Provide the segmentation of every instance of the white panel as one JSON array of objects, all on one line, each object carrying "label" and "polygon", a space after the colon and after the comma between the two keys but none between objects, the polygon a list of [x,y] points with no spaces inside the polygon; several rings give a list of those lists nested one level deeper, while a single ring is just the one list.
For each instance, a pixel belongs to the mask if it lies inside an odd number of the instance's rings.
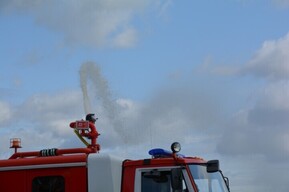
[{"label": "white panel", "polygon": [[110,155],[106,155],[97,153],[95,154],[90,154],[88,158],[88,187],[89,191],[87,192],[120,192],[121,181],[122,167],[122,160],[119,159]]}]

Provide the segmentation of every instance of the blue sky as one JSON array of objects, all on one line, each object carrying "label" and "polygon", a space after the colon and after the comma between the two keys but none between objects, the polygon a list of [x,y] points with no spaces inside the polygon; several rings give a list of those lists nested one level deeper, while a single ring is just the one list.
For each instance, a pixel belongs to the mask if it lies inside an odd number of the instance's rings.
[{"label": "blue sky", "polygon": [[[208,159],[220,158],[223,171],[231,180],[232,191],[288,191],[289,145],[288,117],[289,113],[289,67],[289,0],[220,0],[216,1],[204,0],[200,1],[150,0],[105,0],[65,1],[3,0],[0,5],[0,133],[3,137],[0,142],[0,154],[4,159],[12,153],[8,151],[9,137],[21,137],[25,150],[38,150],[51,147],[77,147],[81,146],[68,127],[70,121],[83,118],[87,111],[95,112],[99,116],[98,125],[101,135],[99,139],[103,153],[114,153],[125,158],[142,158],[147,157],[146,151],[152,147],[160,147],[169,148],[170,144],[177,140],[183,144],[183,153]],[[88,90],[89,104],[85,98],[82,86],[84,82]],[[81,68],[86,72],[81,76]],[[120,150],[120,146],[124,146],[126,150]]]}]

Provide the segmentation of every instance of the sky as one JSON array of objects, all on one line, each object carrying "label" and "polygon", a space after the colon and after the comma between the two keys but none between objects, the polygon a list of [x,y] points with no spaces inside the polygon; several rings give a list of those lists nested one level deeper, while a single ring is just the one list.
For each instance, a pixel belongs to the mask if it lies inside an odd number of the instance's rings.
[{"label": "sky", "polygon": [[199,156],[209,160],[219,158],[224,175],[230,178],[231,191],[264,192],[274,191],[287,192],[289,188],[289,128],[289,0],[181,0],[85,0],[81,1],[47,0],[40,1],[30,0],[0,0],[0,158],[8,158],[13,152],[10,148],[10,138],[21,138],[23,148],[19,151],[30,151],[48,148],[66,148],[83,146],[69,127],[70,122],[84,118],[86,113],[94,113],[98,116],[97,129],[101,134],[98,139],[102,153],[109,153],[128,159],[148,158],[148,149],[159,147],[169,149],[172,142],[177,141],[182,144],[182,153],[188,156]]}]

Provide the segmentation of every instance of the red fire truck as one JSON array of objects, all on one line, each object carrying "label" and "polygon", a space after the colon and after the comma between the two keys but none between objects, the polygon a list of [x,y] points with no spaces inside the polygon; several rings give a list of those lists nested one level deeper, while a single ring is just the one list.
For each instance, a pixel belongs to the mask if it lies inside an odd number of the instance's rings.
[{"label": "red fire truck", "polygon": [[85,120],[75,121],[70,124],[77,136],[83,141],[86,146],[85,148],[62,149],[45,149],[40,151],[24,152],[18,152],[17,149],[21,147],[20,139],[11,139],[11,148],[15,148],[15,153],[8,159],[4,160],[0,160],[0,192],[229,192],[229,180],[224,176],[219,168],[219,160],[214,160],[206,161],[201,158],[195,157],[187,157],[178,153],[181,148],[180,144],[176,142],[171,145],[171,151],[158,148],[149,151],[151,158],[136,160],[123,160],[108,154],[99,153],[100,147],[96,140],[99,134],[95,126],[95,117],[92,115]]}]

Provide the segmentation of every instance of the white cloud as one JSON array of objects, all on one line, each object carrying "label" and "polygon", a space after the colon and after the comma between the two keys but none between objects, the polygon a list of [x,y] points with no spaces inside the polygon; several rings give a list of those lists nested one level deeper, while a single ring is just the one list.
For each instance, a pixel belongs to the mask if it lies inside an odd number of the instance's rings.
[{"label": "white cloud", "polygon": [[127,28],[129,29],[126,29],[121,33],[116,36],[114,40],[114,42],[113,44],[118,47],[131,47],[135,45],[137,41],[137,32],[136,30],[132,28]]},{"label": "white cloud", "polygon": [[[250,86],[246,85],[246,89],[249,93],[247,103],[240,106],[239,111],[235,111],[231,117],[227,117],[226,123],[223,130],[219,129],[222,133],[216,145],[217,151],[223,159],[230,159],[237,162],[238,169],[236,169],[236,165],[231,167],[237,172],[232,175],[236,183],[233,187],[238,191],[245,191],[249,189],[252,191],[271,191],[278,186],[278,191],[288,191],[288,185],[285,181],[289,179],[288,175],[282,170],[288,166],[289,154],[288,149],[289,144],[288,140],[289,94],[289,33],[283,37],[276,40],[271,40],[265,41],[261,47],[250,60],[243,65],[225,65],[216,67],[210,60],[206,60],[203,65],[199,68],[200,72],[207,72],[223,76],[231,76],[240,78],[246,75],[253,77],[250,82]],[[260,87],[260,81],[251,81],[257,78],[264,80]],[[242,172],[247,170],[247,175]],[[254,86],[254,90],[248,90]],[[237,85],[238,88],[244,85]],[[223,126],[220,123],[216,126]]]},{"label": "white cloud", "polygon": [[[42,94],[32,96],[29,98],[22,104],[8,107],[8,104],[0,103],[1,111],[0,117],[2,118],[1,121],[6,123],[2,125],[0,124],[0,128],[6,128],[1,130],[1,134],[5,134],[7,138],[20,137],[26,150],[34,149],[40,147],[56,147],[60,145],[70,138],[72,131],[69,127],[69,123],[74,120],[81,118],[83,110],[81,92],[65,91],[54,95]],[[1,151],[7,151],[6,146],[10,143],[5,143],[1,149]],[[12,112],[13,110],[13,119],[12,116]]]},{"label": "white cloud", "polygon": [[10,120],[10,119],[12,115],[12,113],[10,105],[7,103],[0,101],[0,125]]},{"label": "white cloud", "polygon": [[281,80],[283,81],[272,82],[268,83],[264,89],[259,93],[259,97],[260,99],[257,104],[258,104],[258,106],[268,107],[274,109],[276,109],[289,110],[289,81],[287,80]]},{"label": "white cloud", "polygon": [[157,3],[157,7],[159,7],[159,15],[162,17],[164,17],[165,13],[167,13],[168,8],[172,6],[173,2],[172,0],[168,0],[164,1],[158,1]]},{"label": "white cloud", "polygon": [[273,0],[271,1],[277,5],[282,6],[280,7],[285,7],[285,8],[289,7],[289,0]]},{"label": "white cloud", "polygon": [[124,0],[120,1],[116,0],[85,0],[76,2],[74,1],[57,0],[47,1],[39,1],[29,0],[25,1],[13,0],[3,0],[1,7],[3,12],[10,13],[18,12],[30,15],[34,18],[37,24],[44,26],[63,35],[66,43],[69,45],[79,45],[103,47],[103,46],[124,47],[129,47],[134,46],[137,41],[137,30],[133,23],[136,15],[142,15],[149,6],[159,3],[159,7],[167,4],[167,1],[159,0],[157,2],[150,0],[141,0],[137,1],[131,0]]},{"label": "white cloud", "polygon": [[247,109],[243,109],[241,113],[236,114],[232,120],[228,125],[218,148],[221,153],[232,155],[252,155],[256,154],[263,155],[269,162],[273,159],[276,161],[285,161],[289,159],[288,147],[288,143],[284,138],[288,135],[289,113],[289,91],[288,93],[289,83],[273,83],[268,86],[258,94],[256,104],[251,108]]},{"label": "white cloud", "polygon": [[289,32],[285,36],[276,40],[268,40],[264,42],[260,49],[256,51],[254,55],[249,61],[242,65],[235,64],[227,65],[219,65],[217,66],[212,64],[211,58],[207,58],[202,65],[199,66],[198,72],[206,72],[223,76],[248,75],[255,76],[253,77],[264,78],[273,81],[285,80],[289,78]]},{"label": "white cloud", "polygon": [[254,57],[241,69],[240,73],[250,74],[271,79],[280,79],[289,78],[289,32],[286,36],[277,40],[265,41],[262,46],[260,50],[258,50]]},{"label": "white cloud", "polygon": [[288,143],[284,139],[284,135],[288,135],[287,127],[289,123],[289,80],[289,33],[283,37],[276,40],[265,41],[262,46],[250,60],[244,65],[239,67],[231,66],[222,66],[219,68],[212,68],[207,61],[203,66],[203,70],[215,73],[221,75],[232,75],[236,76],[245,75],[249,75],[268,80],[260,87],[252,92],[250,97],[254,99],[252,107],[244,106],[229,121],[218,147],[220,154],[237,155],[260,155],[264,156],[266,160],[271,161],[274,157],[276,161],[285,161],[289,159],[289,153],[286,153]]},{"label": "white cloud", "polygon": [[[252,107],[243,106],[225,125],[224,130],[219,130],[223,133],[217,143],[217,150],[223,159],[223,163],[228,163],[229,158],[236,164],[224,166],[229,170],[229,175],[234,183],[234,191],[272,191],[277,186],[278,191],[288,191],[288,185],[286,182],[289,178],[288,174],[283,171],[289,167],[288,161],[289,157],[288,125],[289,109],[288,104],[289,100],[288,93],[288,89],[289,83],[279,82],[274,82],[267,86],[255,96],[256,102]],[[235,173],[233,176],[230,170]]]},{"label": "white cloud", "polygon": [[[24,119],[29,120],[42,122],[43,121],[47,121],[53,120],[56,118],[63,118],[75,115],[75,114],[79,114],[83,111],[79,111],[80,109],[82,110],[82,97],[81,93],[74,91],[65,91],[53,95],[45,94],[40,94],[34,95],[28,98],[17,110],[16,114]],[[27,113],[28,110],[31,113]]]}]

